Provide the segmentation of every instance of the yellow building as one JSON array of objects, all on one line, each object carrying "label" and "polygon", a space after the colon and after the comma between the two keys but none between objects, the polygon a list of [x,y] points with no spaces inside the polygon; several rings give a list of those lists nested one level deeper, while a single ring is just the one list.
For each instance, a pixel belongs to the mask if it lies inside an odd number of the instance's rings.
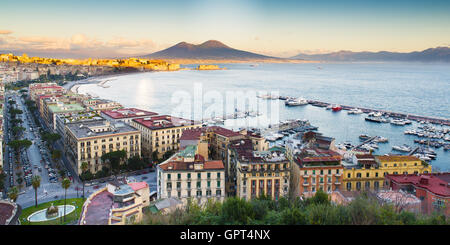
[{"label": "yellow building", "polygon": [[143,154],[150,157],[154,151],[160,159],[166,152],[178,151],[179,147],[179,140],[182,134],[182,132],[188,129],[200,128],[201,124],[192,120],[174,117],[166,115],[159,116],[156,116],[145,118],[134,119],[129,123],[136,128],[142,133],[142,144]]},{"label": "yellow building", "polygon": [[65,134],[64,141],[65,153],[67,157],[79,174],[82,174],[81,165],[84,161],[88,163],[89,169],[92,173],[96,173],[97,171],[101,170],[104,164],[101,158],[102,155],[112,151],[125,150],[127,154],[127,159],[133,156],[141,156],[141,133],[136,129],[126,124],[122,123],[111,124],[110,122],[104,119],[86,122],[82,122],[67,124],[65,128]]},{"label": "yellow building", "polygon": [[399,155],[391,156],[376,156],[367,154],[365,155],[355,155],[353,160],[355,164],[344,168],[344,177],[343,175],[344,188],[349,191],[354,191],[365,190],[376,191],[384,187],[384,176],[388,174],[413,174],[430,173],[432,169],[431,165],[428,164],[413,156],[403,156]]},{"label": "yellow building", "polygon": [[245,139],[230,143],[230,150],[229,165],[231,168],[231,174],[228,178],[229,182],[228,191],[230,195],[235,195],[240,198],[248,200],[258,197],[262,195],[268,196],[277,201],[281,197],[287,197],[289,192],[290,176],[290,164],[285,155],[285,149],[277,147],[270,148],[268,151],[253,151],[253,147],[250,139]]}]

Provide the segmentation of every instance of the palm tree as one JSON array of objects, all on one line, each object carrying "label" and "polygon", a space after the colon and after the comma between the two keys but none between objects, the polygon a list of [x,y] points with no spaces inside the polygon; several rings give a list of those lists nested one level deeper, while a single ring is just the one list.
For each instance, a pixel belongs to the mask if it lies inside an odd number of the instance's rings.
[{"label": "palm tree", "polygon": [[35,206],[36,208],[38,204],[37,199],[37,189],[40,187],[41,177],[37,175],[34,175],[32,178],[31,183],[32,181],[32,185],[35,191]]},{"label": "palm tree", "polygon": [[[81,167],[81,169],[83,173],[86,172],[89,167],[88,163],[86,162],[82,162]],[[83,186],[83,199],[85,196],[85,191],[84,193],[85,188],[84,179],[82,180]]]},{"label": "palm tree", "polygon": [[15,202],[16,202],[17,198],[18,198],[19,192],[16,186],[14,186],[9,190],[8,195],[8,197]]},{"label": "palm tree", "polygon": [[66,212],[66,193],[68,188],[70,187],[71,183],[69,179],[68,178],[64,178],[62,182],[62,188],[66,189],[65,190],[64,201],[64,221],[66,220],[66,216],[65,218]]}]

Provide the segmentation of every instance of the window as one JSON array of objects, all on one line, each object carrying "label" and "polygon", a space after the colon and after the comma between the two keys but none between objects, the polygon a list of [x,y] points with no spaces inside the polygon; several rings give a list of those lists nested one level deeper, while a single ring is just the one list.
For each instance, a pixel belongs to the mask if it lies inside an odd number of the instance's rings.
[{"label": "window", "polygon": [[191,177],[191,173],[188,173],[187,176],[188,179],[192,178]]},{"label": "window", "polygon": [[220,175],[221,177],[220,173],[221,172],[217,173],[217,178],[220,179]]},{"label": "window", "polygon": [[315,192],[315,186],[312,187],[312,192]]},{"label": "window", "polygon": [[172,188],[172,184],[173,183],[169,182],[167,184],[167,189],[171,189]]},{"label": "window", "polygon": [[202,195],[202,191],[197,191],[197,197],[201,197]]},{"label": "window", "polygon": [[351,178],[351,174],[349,172],[348,174],[348,178]]},{"label": "window", "polygon": [[365,184],[365,186],[366,190],[370,189],[370,183],[368,180]]},{"label": "window", "polygon": [[308,171],[306,169],[304,172],[304,175],[308,175]]},{"label": "window", "polygon": [[361,178],[361,173],[357,173],[357,178]]},{"label": "window", "polygon": [[198,179],[201,179],[201,173],[198,173],[197,176]]},{"label": "window", "polygon": [[171,179],[171,174],[167,174],[167,178],[170,179]]},{"label": "window", "polygon": [[375,175],[375,177],[378,177],[378,172],[376,172]]},{"label": "window", "polygon": [[315,184],[316,180],[316,178],[314,176],[312,179],[312,183]]},{"label": "window", "polygon": [[368,171],[366,174],[367,179],[370,175],[370,173]]},{"label": "window", "polygon": [[323,183],[323,178],[321,176],[320,181],[320,183]]},{"label": "window", "polygon": [[339,174],[339,169],[336,169],[336,174]]},{"label": "window", "polygon": [[181,179],[181,174],[179,174],[181,173],[177,174],[177,178],[180,179]]},{"label": "window", "polygon": [[331,174],[331,170],[329,168],[328,173],[330,176]]},{"label": "window", "polygon": [[217,181],[217,187],[220,187],[220,183],[221,185],[220,181]]},{"label": "window", "polygon": [[351,184],[349,181],[346,185],[348,191],[352,190],[351,189]]},{"label": "window", "polygon": [[180,189],[181,187],[181,182],[177,182],[177,189]]},{"label": "window", "polygon": [[394,164],[394,167],[397,167],[397,164]]},{"label": "window", "polygon": [[207,173],[207,178],[210,179],[211,177],[211,173]]},{"label": "window", "polygon": [[211,184],[211,182],[209,181],[207,181],[207,187],[210,188]]},{"label": "window", "polygon": [[181,198],[181,193],[182,192],[178,191],[178,198]]},{"label": "window", "polygon": [[314,171],[313,169],[312,174],[315,175],[315,170]]},{"label": "window", "polygon": [[201,188],[201,182],[199,181],[197,181],[197,188]]},{"label": "window", "polygon": [[191,182],[187,182],[187,188],[190,189],[191,187]]},{"label": "window", "polygon": [[356,184],[356,188],[358,191],[361,190],[361,182],[357,182]]},{"label": "window", "polygon": [[216,196],[221,196],[221,190],[216,190]]},{"label": "window", "polygon": [[377,180],[375,183],[374,181],[374,186],[375,190],[378,190],[379,188],[379,183]]},{"label": "window", "polygon": [[323,170],[320,170],[320,175],[323,175]]}]

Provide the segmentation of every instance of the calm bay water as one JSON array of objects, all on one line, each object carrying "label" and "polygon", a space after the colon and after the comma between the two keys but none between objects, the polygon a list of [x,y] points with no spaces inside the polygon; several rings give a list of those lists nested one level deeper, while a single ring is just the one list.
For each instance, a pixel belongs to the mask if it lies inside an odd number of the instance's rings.
[{"label": "calm bay water", "polygon": [[[143,73],[117,77],[106,83],[110,87],[104,88],[94,84],[83,85],[77,90],[81,93],[88,93],[117,101],[128,107],[136,107],[153,111],[163,114],[173,114],[175,107],[180,105],[171,101],[183,95],[195,96],[194,87],[201,85],[203,94],[214,92],[225,97],[225,92],[252,91],[276,91],[281,95],[302,97],[326,102],[429,116],[450,118],[450,64],[362,63],[326,64],[261,64],[253,68],[248,64],[221,64],[228,70],[206,71],[185,70],[187,71]],[[286,107],[281,100],[278,107],[280,120],[291,119],[308,119],[314,125],[319,127],[319,131],[325,135],[335,137],[337,142],[349,141],[359,144],[359,134],[379,135],[389,138],[389,144],[379,144],[380,148],[376,153],[382,154],[391,152],[392,145],[413,144],[414,136],[404,135],[403,131],[410,128],[416,128],[417,124],[404,127],[366,122],[363,118],[367,115],[347,115],[346,111],[334,113],[324,108],[310,106],[294,107]],[[435,150],[438,154],[437,160],[431,162],[433,166],[443,171],[450,171],[450,153],[440,149]],[[184,105],[183,109],[194,111],[193,106]]]}]

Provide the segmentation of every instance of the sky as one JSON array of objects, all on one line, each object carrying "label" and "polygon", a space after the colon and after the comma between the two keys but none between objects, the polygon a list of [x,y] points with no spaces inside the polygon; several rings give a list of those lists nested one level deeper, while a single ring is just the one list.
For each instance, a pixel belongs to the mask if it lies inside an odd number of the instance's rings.
[{"label": "sky", "polygon": [[208,40],[218,40],[233,48],[279,57],[289,57],[301,53],[311,54],[332,52],[341,50],[362,51],[383,51],[406,52],[417,51],[440,46],[450,46],[450,1],[425,1],[420,0],[398,1],[356,1],[348,0],[332,1],[228,0],[224,1],[204,0],[139,1],[135,0],[120,1],[114,0],[103,1],[71,0],[60,1],[48,0],[35,1],[19,0],[1,0],[0,31],[0,51],[28,52],[29,54],[59,57],[114,57],[128,55],[148,54],[171,46],[183,41],[195,44],[199,44]]}]

